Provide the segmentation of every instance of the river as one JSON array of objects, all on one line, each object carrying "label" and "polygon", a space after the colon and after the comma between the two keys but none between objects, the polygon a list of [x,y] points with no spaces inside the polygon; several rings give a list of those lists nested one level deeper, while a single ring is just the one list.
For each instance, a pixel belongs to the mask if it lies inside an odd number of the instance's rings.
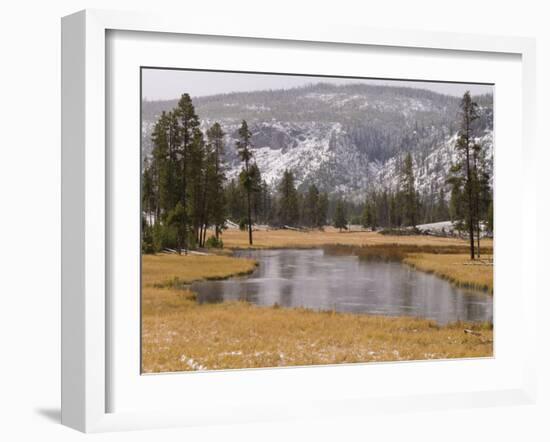
[{"label": "river", "polygon": [[218,281],[202,281],[193,283],[191,287],[197,294],[199,303],[244,300],[262,306],[304,307],[319,310],[334,310],[340,312],[397,316],[411,316],[432,319],[441,324],[457,321],[493,321],[493,297],[483,292],[456,287],[447,281],[431,274],[415,270],[407,265],[396,262],[363,261],[356,256],[327,255],[322,249],[280,249],[276,250],[249,250],[236,252],[236,256],[252,258],[260,262],[258,267],[250,276]]}]

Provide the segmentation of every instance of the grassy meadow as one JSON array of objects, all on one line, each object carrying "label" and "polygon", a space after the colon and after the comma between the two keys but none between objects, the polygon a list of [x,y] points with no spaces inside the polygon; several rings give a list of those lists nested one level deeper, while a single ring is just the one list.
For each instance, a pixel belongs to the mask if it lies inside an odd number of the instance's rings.
[{"label": "grassy meadow", "polygon": [[[277,248],[300,247],[308,248],[321,246],[329,244],[337,244],[355,246],[393,245],[391,244],[421,246],[446,247],[461,247],[467,251],[468,244],[465,240],[449,237],[439,237],[424,235],[398,236],[390,235],[383,235],[377,232],[367,231],[341,231],[332,227],[326,227],[324,231],[318,230],[300,231],[283,229],[263,230],[254,231],[254,248]],[[247,233],[234,229],[223,232],[224,247],[232,249],[237,248],[249,248]],[[492,249],[492,240],[482,238],[480,246]]]},{"label": "grassy meadow", "polygon": [[[491,325],[455,323],[441,327],[432,321],[407,317],[390,317],[331,312],[321,312],[298,308],[260,307],[243,302],[228,302],[217,304],[198,304],[186,284],[202,279],[217,279],[252,273],[257,264],[254,260],[229,256],[225,254],[179,256],[174,254],[144,255],[142,261],[142,372],[147,373],[196,370],[287,366],[379,361],[414,360],[491,356],[493,333]],[[362,257],[377,257],[400,260],[423,271],[432,272],[457,284],[492,290],[492,266],[490,260],[492,241],[482,240],[483,259],[471,263],[466,253],[467,243],[461,239],[424,236],[386,236],[371,232],[342,232],[329,228],[325,231],[300,232],[289,230],[254,231],[254,248],[308,248],[325,246],[330,253],[354,253]],[[248,248],[247,233],[229,229],[222,235],[226,249]]]}]

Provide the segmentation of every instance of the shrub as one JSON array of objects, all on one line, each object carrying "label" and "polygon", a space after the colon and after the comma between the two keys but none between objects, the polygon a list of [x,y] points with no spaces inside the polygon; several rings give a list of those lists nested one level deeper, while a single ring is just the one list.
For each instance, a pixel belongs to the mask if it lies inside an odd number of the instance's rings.
[{"label": "shrub", "polygon": [[175,228],[171,226],[162,225],[158,223],[153,226],[153,242],[154,252],[159,252],[166,248],[170,248],[175,249],[177,246],[177,233]]},{"label": "shrub", "polygon": [[205,245],[207,248],[213,248],[222,249],[223,247],[223,242],[222,240],[217,238],[213,235],[209,237],[206,242]]}]

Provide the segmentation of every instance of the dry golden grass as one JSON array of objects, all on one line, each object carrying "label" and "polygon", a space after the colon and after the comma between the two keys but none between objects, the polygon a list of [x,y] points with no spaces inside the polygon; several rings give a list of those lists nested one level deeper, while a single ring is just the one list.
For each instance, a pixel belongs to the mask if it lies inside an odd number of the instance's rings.
[{"label": "dry golden grass", "polygon": [[481,255],[482,258],[471,261],[469,254],[439,254],[422,253],[408,255],[403,262],[425,272],[433,273],[448,280],[457,285],[493,292],[493,276],[492,255]]},{"label": "dry golden grass", "polygon": [[244,275],[252,272],[257,264],[254,260],[242,258],[235,258],[228,256],[213,255],[208,256],[165,254],[159,254],[155,255],[142,255],[142,283],[143,287],[155,286],[171,286],[176,282],[180,284],[186,284],[196,280],[205,279],[216,279],[225,278],[229,276]]},{"label": "dry golden grass", "polygon": [[[258,307],[245,303],[197,304],[191,291],[172,288],[168,281],[178,280],[189,282],[194,279],[214,277],[219,278],[233,274],[250,272],[255,265],[254,261],[222,256],[192,256],[159,255],[143,257],[142,322],[142,369],[145,373],[205,369],[224,369],[380,361],[410,360],[492,356],[492,330],[489,326],[457,324],[439,327],[431,321],[409,318],[395,318],[293,309]],[[479,334],[464,334],[464,327],[475,330]]]},{"label": "dry golden grass", "polygon": [[[455,238],[436,237],[424,235],[405,236],[383,235],[376,232],[365,231],[339,232],[336,228],[328,227],[325,231],[315,230],[304,232],[288,230],[253,231],[254,248],[298,248],[302,247],[307,248],[316,247],[331,244],[354,245],[352,246],[393,244],[404,245],[435,246],[458,246],[467,247],[468,244],[466,240]],[[247,232],[236,230],[228,230],[223,233],[222,239],[226,248],[249,248]],[[492,247],[492,240],[484,238],[481,242],[482,247]]]}]

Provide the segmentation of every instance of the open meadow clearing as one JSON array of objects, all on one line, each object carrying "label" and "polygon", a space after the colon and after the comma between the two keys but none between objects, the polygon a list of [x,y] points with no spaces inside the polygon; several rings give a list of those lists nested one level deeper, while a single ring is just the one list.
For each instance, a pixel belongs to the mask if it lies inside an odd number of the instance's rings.
[{"label": "open meadow clearing", "polygon": [[[451,237],[440,237],[424,235],[383,235],[377,232],[363,230],[343,231],[330,226],[320,230],[316,229],[305,231],[301,231],[285,229],[255,230],[253,247],[260,248],[315,247],[331,244],[337,244],[357,246],[368,245],[393,245],[391,244],[441,247],[445,246],[454,247],[460,247],[466,250],[468,246],[467,240]],[[247,233],[235,229],[229,229],[222,234],[225,248],[249,248]],[[481,239],[481,246],[492,248],[492,239]]]},{"label": "open meadow clearing", "polygon": [[[258,264],[253,260],[228,256],[159,254],[143,256],[142,316],[142,369],[144,373],[213,369],[224,369],[383,361],[412,360],[492,356],[492,325],[484,323],[472,324],[457,323],[439,325],[433,321],[409,317],[393,317],[313,310],[301,308],[261,307],[246,302],[198,303],[195,295],[189,288],[190,282],[202,279],[216,279],[252,273]],[[258,242],[266,247],[312,247],[333,242],[337,244],[360,236],[362,246],[374,245],[395,248],[395,243],[410,247],[433,247],[448,252],[450,248],[462,249],[464,242],[456,239],[424,237],[388,237],[373,233],[341,234],[337,232],[318,232],[312,233],[274,231],[270,232],[256,232]],[[422,253],[407,256],[412,265],[435,272],[453,274],[457,280],[481,283],[491,280],[492,270],[490,266],[463,265],[467,257],[460,253],[444,254]],[[245,237],[246,233],[228,231],[222,236],[227,245],[240,245],[239,235]],[[490,242],[485,240],[484,247],[490,247]]]}]

